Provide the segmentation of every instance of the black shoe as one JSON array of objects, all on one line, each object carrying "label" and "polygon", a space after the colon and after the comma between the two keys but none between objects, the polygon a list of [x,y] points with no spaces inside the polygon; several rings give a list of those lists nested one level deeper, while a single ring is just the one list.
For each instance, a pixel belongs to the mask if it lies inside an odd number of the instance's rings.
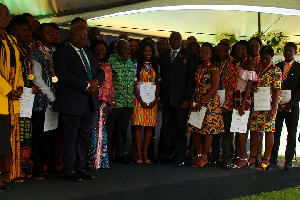
[{"label": "black shoe", "polygon": [[70,181],[77,182],[81,182],[82,180],[80,176],[79,176],[74,172],[73,172],[69,174],[65,174],[65,178]]},{"label": "black shoe", "polygon": [[84,170],[80,172],[77,172],[78,177],[79,176],[83,179],[94,179],[94,176],[88,173],[88,172]]},{"label": "black shoe", "polygon": [[184,162],[177,162],[176,165],[176,167],[183,167],[184,166]]},{"label": "black shoe", "polygon": [[285,160],[284,169],[289,170],[291,170],[293,167],[292,161],[286,161]]},{"label": "black shoe", "polygon": [[128,164],[132,164],[132,160],[126,155],[122,157],[116,157],[116,161],[121,163]]},{"label": "black shoe", "polygon": [[220,162],[220,164],[221,168],[226,169],[230,169],[230,164],[226,161],[224,160]]}]

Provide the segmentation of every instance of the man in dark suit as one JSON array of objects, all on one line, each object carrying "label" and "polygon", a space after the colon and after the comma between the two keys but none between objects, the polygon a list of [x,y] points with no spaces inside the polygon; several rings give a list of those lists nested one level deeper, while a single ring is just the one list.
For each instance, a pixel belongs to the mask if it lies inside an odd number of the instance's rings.
[{"label": "man in dark suit", "polygon": [[87,32],[86,27],[79,25],[75,25],[71,27],[69,34],[70,45],[56,50],[53,56],[55,71],[58,78],[57,98],[56,99],[55,109],[60,113],[59,121],[63,130],[63,145],[62,149],[63,163],[63,170],[67,179],[71,181],[81,181],[82,178],[88,179],[95,178],[84,170],[86,153],[88,147],[94,112],[99,109],[99,101],[97,97],[97,89],[102,83],[104,79],[104,72],[99,66],[96,58],[93,53],[84,47],[87,39]]},{"label": "man in dark suit", "polygon": [[284,169],[292,169],[292,160],[295,153],[296,141],[296,135],[298,123],[299,115],[300,86],[300,63],[295,61],[294,56],[297,50],[297,46],[292,42],[288,42],[284,48],[284,53],[285,61],[277,64],[277,66],[281,69],[282,73],[282,81],[281,90],[291,90],[291,100],[287,103],[283,105],[279,104],[275,124],[274,145],[271,154],[271,158],[270,160],[271,164],[277,164],[277,160],[280,143],[280,138],[284,119],[285,121],[288,133],[287,139],[287,143],[285,155],[285,162]]},{"label": "man in dark suit", "polygon": [[159,153],[159,159],[158,164],[162,164],[168,160],[172,153],[172,147],[174,147],[175,151],[176,166],[183,166],[186,154],[187,146],[186,131],[188,108],[194,91],[195,83],[194,79],[196,63],[193,54],[189,51],[181,47],[182,43],[182,38],[180,33],[176,32],[172,32],[169,39],[171,49],[161,53],[159,58],[161,78],[161,89],[160,98],[162,106],[162,129],[160,138]]}]

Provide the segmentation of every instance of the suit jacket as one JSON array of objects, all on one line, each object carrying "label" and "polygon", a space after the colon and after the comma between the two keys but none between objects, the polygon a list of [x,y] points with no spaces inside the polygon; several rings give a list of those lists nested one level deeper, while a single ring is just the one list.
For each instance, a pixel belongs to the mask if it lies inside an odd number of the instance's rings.
[{"label": "suit jacket", "polygon": [[[92,96],[86,91],[88,85],[85,81],[89,81],[85,68],[80,57],[76,51],[71,45],[63,47],[56,50],[53,55],[53,59],[56,76],[58,77],[58,83],[56,95],[56,99],[55,110],[59,112],[64,114],[77,115],[84,115],[87,108],[90,104],[91,98],[94,109],[99,110],[99,106],[98,93]],[[104,80],[104,71],[101,69],[95,56],[91,51],[86,48],[84,48],[90,64],[93,80],[97,79],[101,85]]]},{"label": "suit jacket", "polygon": [[[300,92],[300,63],[299,63],[295,61],[291,67],[290,71],[288,73],[287,77],[283,83],[281,87],[281,90],[291,90],[291,99],[289,103],[293,107],[298,109],[299,108]],[[276,65],[281,69],[282,73],[282,77],[283,76],[284,62],[281,62]]]},{"label": "suit jacket", "polygon": [[167,50],[160,54],[159,59],[161,80],[160,91],[160,96],[163,106],[169,104],[172,106],[170,107],[178,108],[182,106],[182,101],[190,102],[191,99],[194,92],[195,82],[195,72],[196,66],[195,59],[192,53],[186,49],[182,48],[180,49],[172,64],[170,58],[171,50]]}]

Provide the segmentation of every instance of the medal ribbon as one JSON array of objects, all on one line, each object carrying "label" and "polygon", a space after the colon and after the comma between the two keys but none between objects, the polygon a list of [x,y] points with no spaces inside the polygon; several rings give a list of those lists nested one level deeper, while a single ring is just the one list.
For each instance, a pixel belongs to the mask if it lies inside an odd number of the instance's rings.
[{"label": "medal ribbon", "polygon": [[293,63],[291,63],[286,71],[283,76],[282,82],[284,82],[286,80],[289,70],[290,72],[291,67],[295,61],[294,59],[292,62]]},{"label": "medal ribbon", "polygon": [[[48,62],[49,60],[51,70],[52,72],[52,76],[55,77],[55,74],[53,68],[53,64],[50,58],[50,57],[47,52],[43,46],[42,44],[41,46],[40,46],[43,52],[47,58]],[[51,56],[53,54],[51,50]]]}]

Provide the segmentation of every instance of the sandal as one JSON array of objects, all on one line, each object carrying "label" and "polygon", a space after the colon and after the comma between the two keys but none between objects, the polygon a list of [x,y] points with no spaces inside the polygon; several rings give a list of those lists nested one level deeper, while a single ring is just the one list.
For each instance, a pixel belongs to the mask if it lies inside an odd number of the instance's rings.
[{"label": "sandal", "polygon": [[196,162],[197,160],[194,162],[192,166],[196,168],[202,168],[206,166],[208,162],[208,160],[207,155],[202,155],[199,160],[200,161]]},{"label": "sandal", "polygon": [[199,166],[195,163],[198,163],[199,162],[201,158],[201,154],[197,154],[197,156],[195,160],[190,161],[190,165],[195,168],[199,168]]},{"label": "sandal", "polygon": [[136,155],[136,163],[139,164],[143,164],[142,157],[141,153],[136,153],[137,157]]},{"label": "sandal", "polygon": [[[231,166],[232,169],[237,169],[244,168],[248,167],[248,162],[247,158],[240,158],[236,161],[238,162],[233,163]],[[238,165],[239,161],[245,161],[242,165]]]},{"label": "sandal", "polygon": [[[250,166],[255,165],[256,168],[257,164],[256,161],[257,163],[257,156],[250,156],[248,161],[248,165],[247,163],[248,167],[252,167]],[[250,161],[252,160],[255,159],[255,161],[254,162]]]},{"label": "sandal", "polygon": [[143,153],[142,155],[144,163],[147,164],[151,164],[151,161],[148,159],[147,154],[148,153]]},{"label": "sandal", "polygon": [[[268,159],[264,158],[262,158],[262,161],[261,164],[255,169],[259,171],[269,170],[270,162],[268,157]],[[264,161],[268,161],[268,164],[265,164]]]}]

